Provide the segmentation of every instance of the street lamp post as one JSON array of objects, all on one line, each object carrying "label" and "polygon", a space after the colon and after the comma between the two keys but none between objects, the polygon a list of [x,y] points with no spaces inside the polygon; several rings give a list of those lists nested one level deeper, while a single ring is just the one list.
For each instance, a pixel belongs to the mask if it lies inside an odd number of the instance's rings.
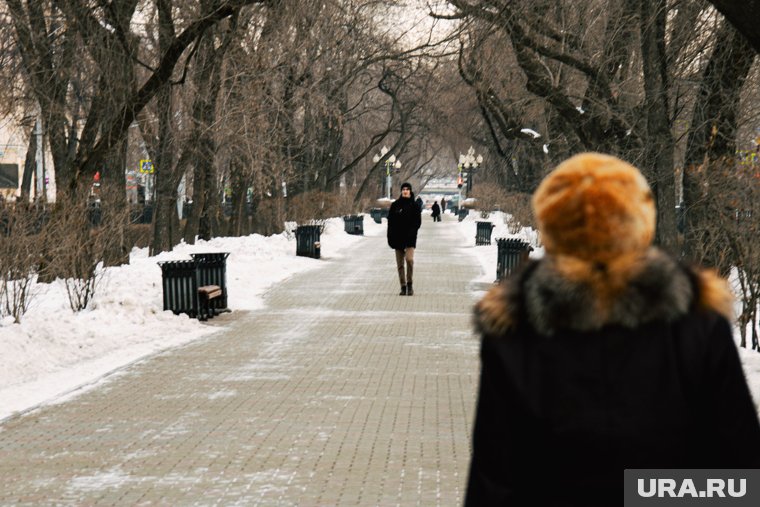
[{"label": "street lamp post", "polygon": [[459,159],[457,180],[458,194],[458,198],[457,205],[458,209],[461,209],[462,201],[463,171],[463,167],[465,163],[464,155],[460,154]]},{"label": "street lamp post", "polygon": [[[391,168],[394,168],[398,172],[402,165],[400,161],[396,159],[395,155],[393,154],[387,157],[384,164],[386,169],[385,187],[386,189],[386,198],[391,199],[392,177]],[[388,153],[389,149],[385,146],[383,146],[379,154],[376,154],[373,158],[373,162],[377,163]]]},{"label": "street lamp post", "polygon": [[[460,154],[459,159],[459,182],[461,182],[462,175],[462,168],[465,167],[467,174],[467,185],[466,189],[468,196],[471,191],[473,186],[473,175],[476,169],[482,164],[483,160],[482,155],[476,155],[474,149],[471,145],[466,154]],[[460,191],[460,201],[461,199],[461,183],[459,185]]]}]

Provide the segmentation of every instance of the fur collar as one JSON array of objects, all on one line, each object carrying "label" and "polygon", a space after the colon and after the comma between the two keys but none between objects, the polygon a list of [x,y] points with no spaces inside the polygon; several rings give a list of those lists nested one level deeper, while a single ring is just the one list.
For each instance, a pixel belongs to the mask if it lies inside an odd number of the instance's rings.
[{"label": "fur collar", "polygon": [[490,290],[475,307],[475,320],[478,331],[486,334],[501,335],[516,327],[522,319],[539,333],[551,335],[560,330],[593,331],[610,324],[633,328],[655,321],[672,321],[686,314],[693,308],[710,309],[730,318],[732,298],[726,283],[712,272],[685,268],[657,249],[652,248],[646,253],[619,259],[604,265],[587,263],[570,257],[548,256],[538,261],[532,261],[517,275]]}]

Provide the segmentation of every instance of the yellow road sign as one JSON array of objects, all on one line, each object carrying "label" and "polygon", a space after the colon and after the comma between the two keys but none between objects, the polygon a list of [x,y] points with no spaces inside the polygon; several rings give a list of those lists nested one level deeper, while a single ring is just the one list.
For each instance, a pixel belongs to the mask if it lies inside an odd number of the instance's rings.
[{"label": "yellow road sign", "polygon": [[154,173],[154,166],[152,160],[146,159],[144,159],[140,161],[140,166],[139,170],[141,173],[152,174]]}]

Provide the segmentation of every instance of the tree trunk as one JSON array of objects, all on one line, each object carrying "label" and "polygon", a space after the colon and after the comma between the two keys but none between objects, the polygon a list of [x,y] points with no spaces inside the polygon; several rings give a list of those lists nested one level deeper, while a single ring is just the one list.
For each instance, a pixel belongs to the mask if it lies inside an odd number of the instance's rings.
[{"label": "tree trunk", "polygon": [[180,232],[175,225],[179,223],[173,219],[176,214],[177,191],[179,171],[174,165],[172,114],[171,87],[167,87],[159,93],[157,103],[159,118],[159,141],[154,166],[155,196],[153,216],[153,236],[150,249],[150,255],[156,255],[161,252],[172,250],[173,246],[179,242]]},{"label": "tree trunk", "polygon": [[194,75],[194,80],[198,89],[193,106],[193,132],[190,137],[192,143],[187,149],[191,151],[194,166],[193,183],[193,203],[192,212],[187,221],[184,234],[185,242],[190,244],[194,243],[196,234],[201,239],[210,239],[218,228],[219,219],[218,214],[220,209],[217,189],[215,165],[216,143],[214,137],[216,117],[216,106],[221,84],[221,65],[233,33],[228,31],[220,48],[214,48],[214,33],[206,33],[200,42]]},{"label": "tree trunk", "polygon": [[23,203],[28,202],[31,192],[31,187],[32,177],[35,171],[36,167],[37,135],[35,135],[35,128],[33,127],[30,134],[30,138],[26,155],[25,160],[19,201]]},{"label": "tree trunk", "polygon": [[107,227],[111,236],[107,248],[104,252],[104,266],[116,266],[129,263],[129,253],[132,246],[127,243],[126,232],[126,226],[128,219],[125,170],[126,163],[127,143],[126,137],[119,145],[115,146],[113,153],[109,157],[101,173],[101,193],[102,227]]},{"label": "tree trunk", "polygon": [[740,93],[754,60],[755,52],[744,37],[729,22],[724,22],[716,37],[715,48],[705,69],[693,114],[687,145],[683,182],[684,236],[684,252],[687,257],[707,265],[728,269],[722,265],[720,252],[705,246],[716,242],[705,240],[704,236],[713,230],[720,234],[719,228],[709,227],[714,218],[706,200],[711,194],[711,189],[703,185],[706,174],[700,172],[710,170],[710,162],[734,159]]},{"label": "tree trunk", "polygon": [[652,188],[657,206],[657,223],[656,242],[664,249],[672,253],[677,252],[677,240],[675,204],[674,141],[670,127],[665,45],[666,11],[666,0],[653,1],[641,0],[641,31],[642,61],[644,73],[645,105],[646,121],[647,125],[644,157],[645,163],[644,170]]},{"label": "tree trunk", "polygon": [[246,204],[246,192],[247,188],[243,172],[242,164],[231,164],[232,192],[232,213],[229,224],[229,236],[240,236],[246,233],[244,225],[247,221]]}]

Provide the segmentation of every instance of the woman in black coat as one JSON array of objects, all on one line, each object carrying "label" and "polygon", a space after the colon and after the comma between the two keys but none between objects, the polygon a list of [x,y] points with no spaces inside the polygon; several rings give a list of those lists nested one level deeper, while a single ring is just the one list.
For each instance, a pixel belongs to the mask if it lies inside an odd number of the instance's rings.
[{"label": "woman in black coat", "polygon": [[[401,187],[401,196],[393,202],[389,210],[387,236],[389,246],[395,250],[398,273],[401,288],[400,295],[413,295],[413,277],[414,251],[416,247],[417,232],[421,224],[421,212],[415,201],[410,183],[403,183]],[[406,274],[404,268],[404,263],[406,263]]]},{"label": "woman in black coat", "polygon": [[545,258],[528,263],[519,274],[491,290],[476,306],[476,323],[482,336],[480,384],[473,439],[473,451],[465,506],[527,505],[600,506],[622,505],[624,469],[735,468],[760,468],[760,426],[742,370],[729,321],[731,298],[726,284],[711,272],[686,268],[651,246],[656,221],[652,195],[643,177],[635,168],[615,158],[597,154],[581,154],[563,163],[540,185],[532,201],[545,248]]}]

